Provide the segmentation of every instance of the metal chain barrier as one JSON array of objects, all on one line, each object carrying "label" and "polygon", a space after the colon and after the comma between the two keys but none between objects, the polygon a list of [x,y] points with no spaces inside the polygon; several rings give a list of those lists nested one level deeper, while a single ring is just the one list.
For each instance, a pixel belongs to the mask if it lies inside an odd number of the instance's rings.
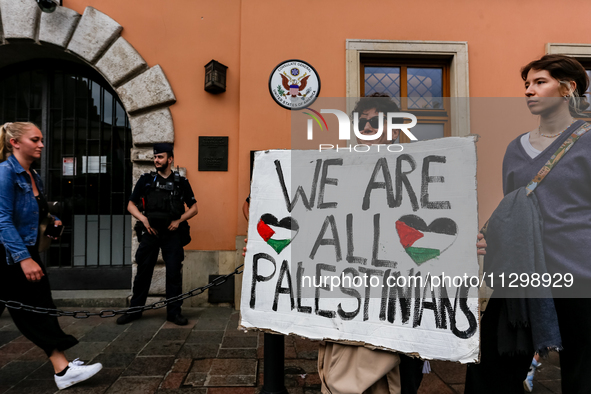
[{"label": "metal chain barrier", "polygon": [[229,277],[243,273],[239,270],[243,267],[243,263],[235,269],[232,273],[218,277],[211,282],[204,286],[193,289],[187,292],[171,298],[148,305],[142,306],[132,307],[120,310],[101,310],[100,312],[78,311],[66,311],[55,309],[38,307],[22,304],[21,302],[0,300],[0,304],[4,304],[8,308],[59,317],[64,316],[79,319],[85,319],[93,316],[97,316],[101,318],[107,318],[114,317],[118,315],[127,315],[142,312],[147,310],[158,309],[165,307],[170,303],[175,302],[182,301],[188,298],[201,294],[211,287],[219,286],[227,281]]}]

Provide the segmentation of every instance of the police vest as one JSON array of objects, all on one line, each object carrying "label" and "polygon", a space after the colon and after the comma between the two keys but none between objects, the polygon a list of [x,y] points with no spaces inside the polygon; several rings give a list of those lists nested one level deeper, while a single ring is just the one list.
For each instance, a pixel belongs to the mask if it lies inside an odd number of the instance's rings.
[{"label": "police vest", "polygon": [[145,214],[153,226],[168,226],[171,221],[179,219],[185,211],[183,200],[183,192],[180,183],[180,174],[174,171],[173,176],[163,181],[159,180],[156,173],[152,172],[150,174],[153,179],[151,184],[146,186],[144,193],[144,206]]}]

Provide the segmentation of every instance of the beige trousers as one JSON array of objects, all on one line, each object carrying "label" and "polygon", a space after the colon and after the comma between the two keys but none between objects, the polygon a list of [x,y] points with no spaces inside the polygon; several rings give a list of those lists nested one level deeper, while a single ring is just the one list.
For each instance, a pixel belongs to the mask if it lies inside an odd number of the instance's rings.
[{"label": "beige trousers", "polygon": [[319,349],[318,362],[318,370],[322,385],[321,390],[323,394],[401,394],[399,363],[400,359],[397,353],[381,350],[372,350],[363,346],[347,345],[330,342],[321,342]]}]

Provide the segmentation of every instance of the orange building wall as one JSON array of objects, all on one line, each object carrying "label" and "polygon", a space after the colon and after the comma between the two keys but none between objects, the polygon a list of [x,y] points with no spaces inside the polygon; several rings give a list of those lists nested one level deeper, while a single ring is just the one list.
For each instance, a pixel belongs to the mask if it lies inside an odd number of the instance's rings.
[{"label": "orange building wall", "polygon": [[[551,0],[533,2],[456,0],[444,2],[433,0],[402,2],[387,0],[323,0],[303,0],[296,2],[284,0],[168,0],[64,0],[64,5],[83,13],[85,6],[92,6],[109,15],[124,27],[122,34],[151,65],[160,64],[169,79],[178,101],[171,108],[175,125],[175,161],[187,169],[199,203],[200,214],[191,222],[193,239],[189,249],[233,250],[236,234],[246,234],[246,222],[242,216],[241,207],[249,189],[249,150],[290,147],[290,112],[274,103],[268,91],[268,79],[271,71],[280,62],[294,57],[314,65],[322,81],[321,97],[344,97],[346,84],[345,61],[345,39],[468,41],[470,97],[523,97],[523,85],[519,73],[521,66],[544,54],[546,43],[590,43],[591,39],[588,17],[591,13],[591,2],[573,1],[564,15]],[[523,125],[507,125],[502,115],[487,114],[481,100],[472,109],[471,131],[481,136],[478,146],[478,186],[481,223],[487,219],[501,197],[501,160],[507,144],[520,133],[527,131]],[[229,169],[227,173],[197,171],[197,139],[198,135],[226,135],[230,136]],[[204,65],[213,58],[228,66],[227,92],[216,96],[203,91]],[[532,116],[530,125],[536,125]]]}]

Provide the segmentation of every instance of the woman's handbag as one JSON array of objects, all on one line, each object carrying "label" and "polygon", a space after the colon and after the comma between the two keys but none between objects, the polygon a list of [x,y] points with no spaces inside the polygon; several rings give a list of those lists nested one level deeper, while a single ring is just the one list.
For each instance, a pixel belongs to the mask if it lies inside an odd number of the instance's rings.
[{"label": "woman's handbag", "polygon": [[61,237],[64,228],[63,225],[55,226],[55,218],[51,213],[57,214],[59,209],[61,205],[57,202],[48,202],[49,213],[47,215],[41,222],[39,226],[39,234],[40,238],[38,244],[38,250],[40,253],[45,251],[49,249],[52,240]]},{"label": "woman's handbag", "polygon": [[42,220],[39,226],[39,236],[40,238],[38,244],[38,250],[40,253],[48,250],[51,244],[52,239],[44,234],[48,226],[52,226],[55,221],[54,217],[48,213],[46,217]]}]

